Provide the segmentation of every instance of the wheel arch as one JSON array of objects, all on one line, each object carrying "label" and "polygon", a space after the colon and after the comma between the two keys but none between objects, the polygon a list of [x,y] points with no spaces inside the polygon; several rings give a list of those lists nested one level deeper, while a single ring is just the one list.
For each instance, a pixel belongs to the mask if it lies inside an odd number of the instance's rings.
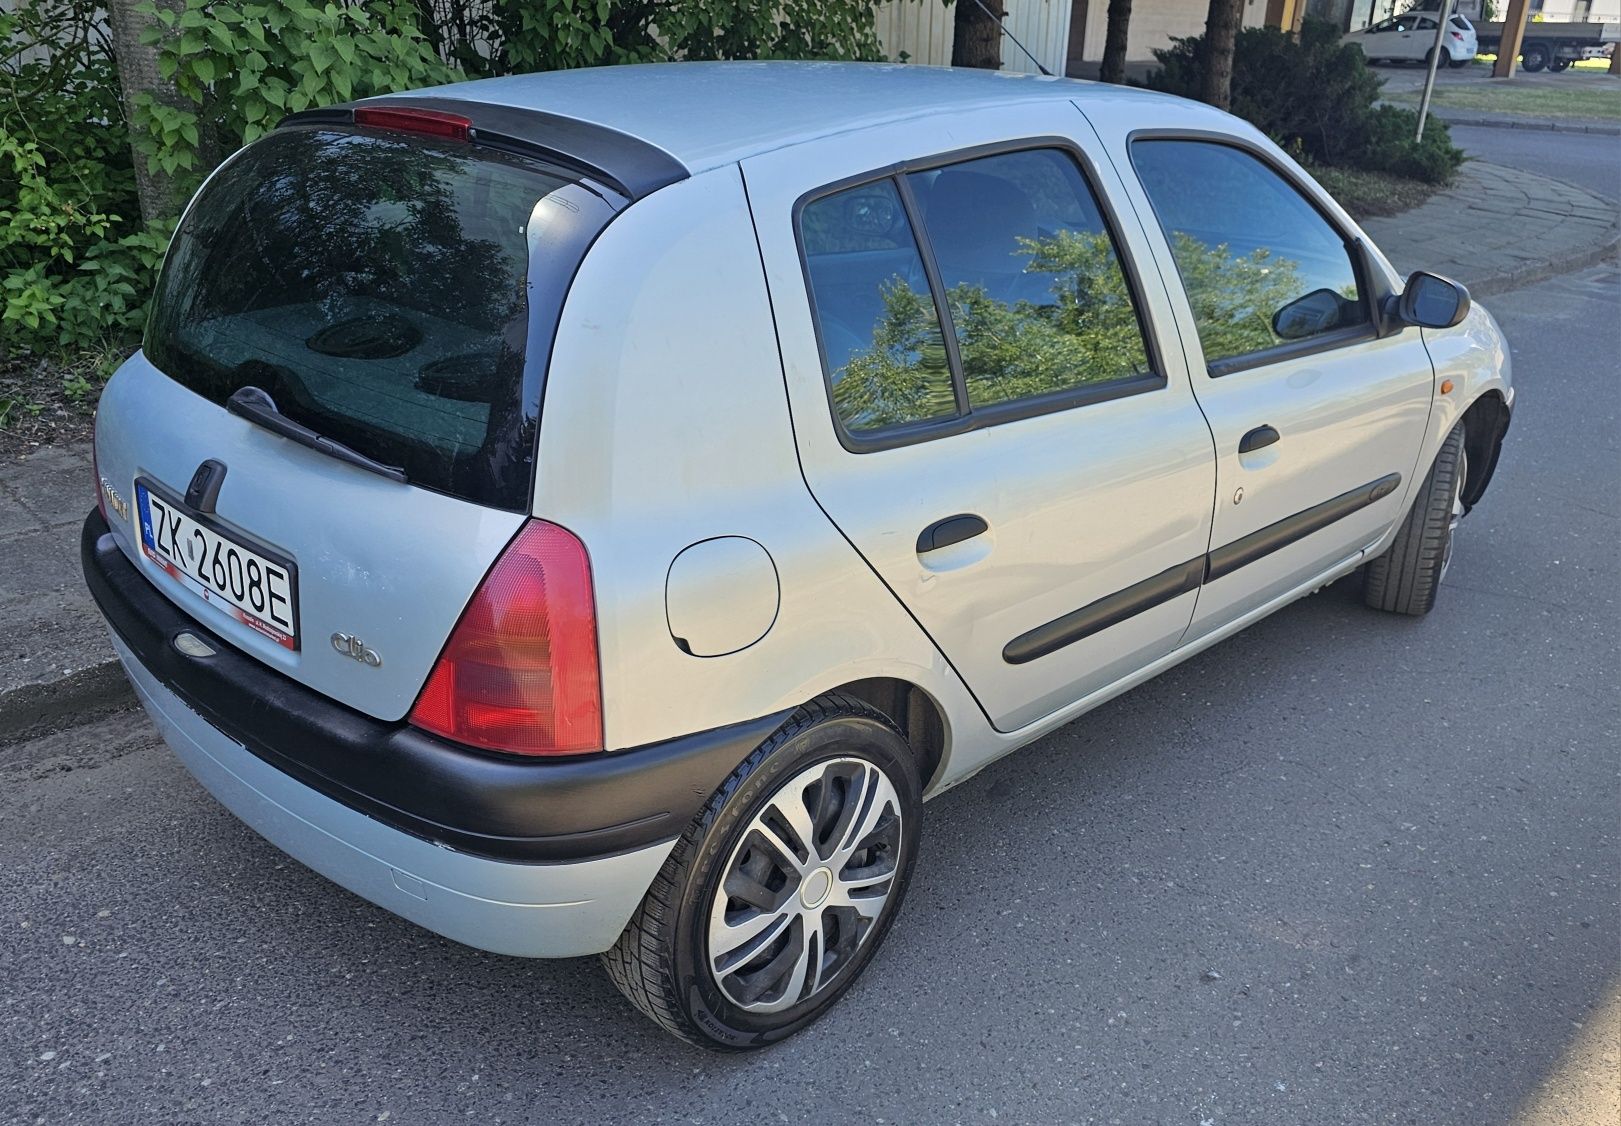
[{"label": "wheel arch", "polygon": [[1510,422],[1511,412],[1500,390],[1493,389],[1485,392],[1469,406],[1461,417],[1465,427],[1465,450],[1468,460],[1468,469],[1461,499],[1468,510],[1480,500],[1492,478],[1500,456],[1503,439]]},{"label": "wheel arch", "polygon": [[924,792],[928,793],[941,774],[945,761],[949,728],[944,708],[923,688],[909,681],[893,677],[870,677],[844,683],[829,690],[834,693],[842,693],[863,701],[887,715],[900,729],[917,760]]}]

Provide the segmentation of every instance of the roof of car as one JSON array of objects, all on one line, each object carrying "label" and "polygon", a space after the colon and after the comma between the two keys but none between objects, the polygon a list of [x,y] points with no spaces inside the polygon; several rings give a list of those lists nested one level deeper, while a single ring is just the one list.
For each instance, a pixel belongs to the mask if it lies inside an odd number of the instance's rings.
[{"label": "roof of car", "polygon": [[1165,95],[1066,79],[977,70],[899,64],[776,62],[671,63],[574,69],[479,80],[412,92],[410,98],[447,98],[550,113],[599,125],[658,146],[695,173],[809,139],[910,118],[1040,100],[1085,99],[1103,93],[1162,100]]}]

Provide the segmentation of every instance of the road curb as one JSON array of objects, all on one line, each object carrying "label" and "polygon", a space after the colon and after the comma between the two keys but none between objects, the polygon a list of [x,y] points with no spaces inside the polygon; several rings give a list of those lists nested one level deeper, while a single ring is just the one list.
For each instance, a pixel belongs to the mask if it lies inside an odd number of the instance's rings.
[{"label": "road curb", "polygon": [[1610,227],[1608,235],[1590,249],[1574,255],[1528,263],[1524,266],[1475,281],[1463,279],[1472,297],[1489,297],[1545,280],[1558,274],[1577,271],[1600,263],[1615,256],[1621,247],[1621,223]]},{"label": "road curb", "polygon": [[[1568,120],[1546,117],[1523,117],[1500,114],[1475,113],[1439,108],[1432,104],[1429,110],[1429,117],[1450,126],[1481,127],[1614,136],[1621,136],[1621,123],[1612,125],[1602,121],[1588,120]],[[1418,107],[1405,102],[1381,98],[1378,104],[1416,111]]]},{"label": "road curb", "polygon": [[1431,109],[1431,116],[1450,126],[1481,127],[1558,132],[1611,136],[1621,136],[1621,125],[1613,126],[1596,123],[1574,122],[1540,119],[1519,120],[1500,117],[1440,114]]},{"label": "road curb", "polygon": [[0,693],[0,745],[20,741],[59,727],[75,727],[114,712],[133,707],[136,703],[134,692],[118,660],[110,657],[102,662],[80,669],[53,681],[21,685]]}]

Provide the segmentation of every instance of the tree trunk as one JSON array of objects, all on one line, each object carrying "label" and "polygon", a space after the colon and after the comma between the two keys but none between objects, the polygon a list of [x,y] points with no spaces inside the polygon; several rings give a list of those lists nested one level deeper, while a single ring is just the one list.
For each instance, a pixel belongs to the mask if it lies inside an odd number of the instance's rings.
[{"label": "tree trunk", "polygon": [[[133,144],[139,139],[134,106],[139,94],[149,94],[160,104],[193,111],[197,108],[180,94],[172,80],[164,79],[157,68],[158,47],[141,44],[141,32],[149,26],[161,26],[155,18],[135,11],[139,0],[108,0],[106,7],[112,34],[112,45],[119,72],[123,105]],[[150,166],[146,157],[137,147],[132,154],[142,217],[148,221],[176,216],[184,202],[174,177]],[[186,9],[185,0],[153,0],[156,7],[180,13]]]},{"label": "tree trunk", "polygon": [[1244,0],[1210,0],[1204,42],[1205,54],[1202,81],[1201,100],[1222,110],[1230,109],[1230,100],[1234,50],[1237,33],[1241,23]]},{"label": "tree trunk", "polygon": [[953,66],[972,67],[995,70],[1001,66],[1001,21],[1005,14],[1004,0],[955,0],[954,39],[951,62]]},{"label": "tree trunk", "polygon": [[1101,81],[1116,84],[1125,84],[1125,62],[1132,0],[1110,0],[1107,15],[1107,27],[1100,76]]}]

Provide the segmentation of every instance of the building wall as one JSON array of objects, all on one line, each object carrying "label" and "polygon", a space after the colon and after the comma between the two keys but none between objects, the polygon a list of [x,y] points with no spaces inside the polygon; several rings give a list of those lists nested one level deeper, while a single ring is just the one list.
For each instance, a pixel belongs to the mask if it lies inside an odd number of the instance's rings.
[{"label": "building wall", "polygon": [[[886,59],[929,65],[949,65],[954,38],[955,7],[948,7],[939,0],[890,0],[877,8],[875,26]],[[1071,16],[1071,0],[1004,0],[1007,16],[1003,26],[1053,74],[1064,74]],[[1039,73],[1037,66],[1004,35],[1002,42],[1002,70],[1023,73]],[[958,3],[972,3],[972,0],[954,0]]]},{"label": "building wall", "polygon": [[[1208,10],[1208,0],[1140,0],[1133,5],[1129,27],[1127,60],[1152,60],[1153,49],[1169,47],[1172,39],[1203,34]],[[1074,0],[1078,10],[1084,8],[1085,31],[1080,61],[1101,61],[1107,24],[1108,0]],[[1244,0],[1243,25],[1247,27],[1260,26],[1265,22],[1267,0]],[[1008,0],[1010,6],[1018,0]]]},{"label": "building wall", "polygon": [[[1621,23],[1621,0],[1539,0],[1531,0],[1530,6],[1533,16],[1540,14],[1543,20],[1550,22],[1574,22],[1581,21]],[[1506,0],[1499,0],[1498,9],[1506,9]]]}]

